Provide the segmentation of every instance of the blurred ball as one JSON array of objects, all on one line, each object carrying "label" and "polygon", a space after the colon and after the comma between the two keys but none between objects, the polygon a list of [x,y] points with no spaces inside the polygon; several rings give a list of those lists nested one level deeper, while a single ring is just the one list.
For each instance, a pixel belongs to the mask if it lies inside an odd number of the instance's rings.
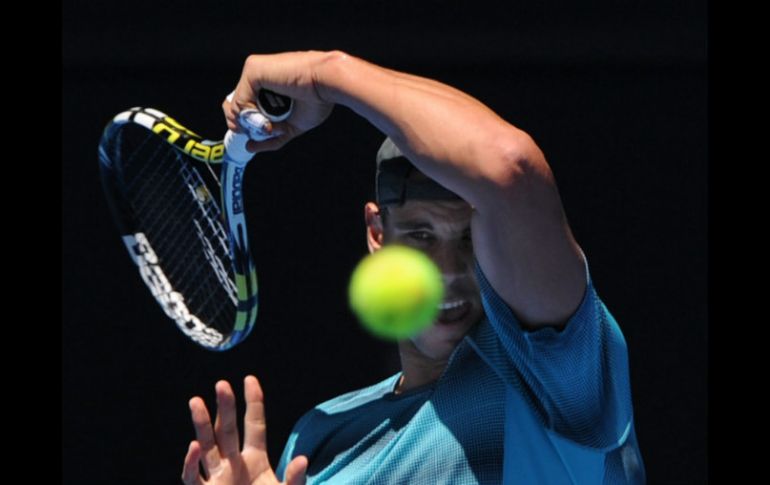
[{"label": "blurred ball", "polygon": [[384,246],[381,250],[366,256],[361,260],[353,272],[349,286],[349,303],[353,312],[367,329],[376,336],[388,340],[404,340],[416,335],[431,325],[439,311],[438,306],[443,299],[444,289],[441,272],[428,256],[417,250],[404,246]]}]

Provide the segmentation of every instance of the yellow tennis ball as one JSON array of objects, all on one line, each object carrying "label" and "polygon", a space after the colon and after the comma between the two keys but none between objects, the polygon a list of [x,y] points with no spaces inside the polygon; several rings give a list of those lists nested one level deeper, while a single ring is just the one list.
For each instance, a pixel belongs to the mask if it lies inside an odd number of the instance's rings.
[{"label": "yellow tennis ball", "polygon": [[443,299],[444,289],[441,272],[428,256],[417,250],[404,246],[388,246],[363,258],[353,272],[349,286],[349,303],[353,312],[367,329],[376,336],[388,340],[402,340],[412,337],[431,325],[439,311],[438,306]]}]

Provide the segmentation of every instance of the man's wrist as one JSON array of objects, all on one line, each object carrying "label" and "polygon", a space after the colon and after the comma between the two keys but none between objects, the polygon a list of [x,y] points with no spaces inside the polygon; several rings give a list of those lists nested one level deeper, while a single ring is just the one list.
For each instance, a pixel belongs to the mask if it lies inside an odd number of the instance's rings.
[{"label": "man's wrist", "polygon": [[322,53],[321,58],[313,72],[313,81],[315,90],[317,95],[322,101],[335,104],[344,104],[344,96],[341,88],[343,84],[344,77],[355,59],[347,53],[337,50]]}]

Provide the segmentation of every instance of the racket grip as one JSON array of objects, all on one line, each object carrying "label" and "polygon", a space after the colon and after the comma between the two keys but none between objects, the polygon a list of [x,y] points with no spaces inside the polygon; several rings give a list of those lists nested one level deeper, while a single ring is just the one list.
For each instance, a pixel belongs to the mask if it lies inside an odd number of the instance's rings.
[{"label": "racket grip", "polygon": [[271,122],[263,113],[256,109],[244,109],[239,115],[239,123],[248,133],[238,133],[228,130],[224,140],[225,149],[228,161],[241,165],[245,165],[252,158],[254,154],[246,149],[246,145],[249,140],[263,141],[278,136],[278,133],[273,133]]},{"label": "racket grip", "polygon": [[255,154],[246,150],[246,145],[249,140],[249,135],[242,133],[238,133],[228,130],[224,138],[225,154],[225,161],[231,162],[242,166],[247,164]]}]

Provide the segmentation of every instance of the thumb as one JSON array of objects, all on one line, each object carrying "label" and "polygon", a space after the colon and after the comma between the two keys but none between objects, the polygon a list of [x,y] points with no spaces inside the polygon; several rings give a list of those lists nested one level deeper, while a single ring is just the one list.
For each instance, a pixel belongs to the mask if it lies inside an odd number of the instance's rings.
[{"label": "thumb", "polygon": [[308,460],[306,456],[301,455],[296,457],[288,464],[285,475],[286,479],[286,485],[305,485],[306,481],[306,473],[308,465]]}]

